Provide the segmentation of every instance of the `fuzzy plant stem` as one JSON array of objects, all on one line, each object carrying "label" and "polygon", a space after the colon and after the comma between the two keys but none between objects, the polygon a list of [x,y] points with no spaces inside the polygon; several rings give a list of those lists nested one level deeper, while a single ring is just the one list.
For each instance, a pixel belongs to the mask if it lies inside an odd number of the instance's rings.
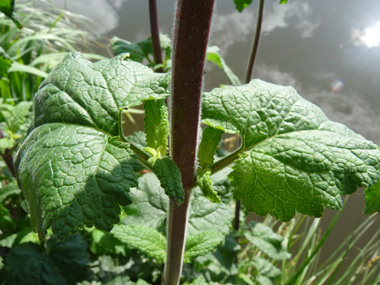
[{"label": "fuzzy plant stem", "polygon": [[181,171],[183,186],[185,190],[185,202],[177,208],[171,201],[169,205],[167,237],[167,259],[164,271],[164,284],[178,285],[181,274],[189,206],[190,204],[191,188],[194,178],[195,164],[201,103],[201,93],[204,64],[214,4],[214,0],[177,0],[173,42],[173,56],[170,110],[171,133],[170,140],[170,155]]},{"label": "fuzzy plant stem", "polygon": [[[155,64],[157,65],[163,63],[161,50],[159,34],[158,18],[157,13],[157,5],[156,0],[149,0],[149,8],[150,22],[151,36],[153,48]],[[155,71],[162,73],[164,69],[160,68],[159,68]]]},{"label": "fuzzy plant stem", "polygon": [[[258,49],[261,32],[262,22],[263,18],[264,4],[264,0],[260,0],[258,16],[256,27],[256,30],[254,40],[252,46],[250,57],[247,69],[246,78],[245,83],[249,83],[251,79],[254,65]],[[241,200],[237,200],[236,203],[235,210],[234,229],[235,231],[239,231],[240,225],[240,218]]]}]

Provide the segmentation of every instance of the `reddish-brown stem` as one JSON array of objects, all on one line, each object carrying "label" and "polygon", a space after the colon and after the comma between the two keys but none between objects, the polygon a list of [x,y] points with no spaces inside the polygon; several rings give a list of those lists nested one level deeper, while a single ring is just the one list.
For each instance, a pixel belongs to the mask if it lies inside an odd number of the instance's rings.
[{"label": "reddish-brown stem", "polygon": [[183,184],[186,194],[185,202],[177,209],[171,201],[169,207],[167,236],[168,240],[167,251],[167,260],[164,272],[164,284],[178,284],[181,273],[186,231],[187,217],[190,201],[191,187],[193,183],[200,113],[201,94],[203,71],[210,27],[214,4],[214,0],[177,0],[173,45],[172,90],[170,105],[171,136],[170,147],[170,155],[181,171]]},{"label": "reddish-brown stem", "polygon": [[[153,48],[155,64],[161,64],[163,63],[161,50],[159,34],[158,18],[157,13],[157,5],[156,0],[149,0],[149,8],[150,20],[151,36]],[[160,68],[159,67],[156,71],[162,73],[164,69]]]},{"label": "reddish-brown stem", "polygon": [[252,46],[250,57],[247,69],[246,78],[246,83],[250,82],[252,75],[254,64],[258,49],[261,32],[261,29],[263,17],[264,4],[264,0],[260,0],[258,15],[257,23],[256,26],[256,30],[254,40]]},{"label": "reddish-brown stem", "polygon": [[[264,7],[264,0],[260,0],[258,16],[255,35],[254,40],[252,46],[250,57],[247,69],[246,78],[245,83],[249,83],[251,79],[254,65],[258,49],[261,32],[261,28],[262,24]],[[234,226],[234,230],[237,231],[239,230],[240,222],[240,218],[241,200],[237,200],[236,202]]]}]

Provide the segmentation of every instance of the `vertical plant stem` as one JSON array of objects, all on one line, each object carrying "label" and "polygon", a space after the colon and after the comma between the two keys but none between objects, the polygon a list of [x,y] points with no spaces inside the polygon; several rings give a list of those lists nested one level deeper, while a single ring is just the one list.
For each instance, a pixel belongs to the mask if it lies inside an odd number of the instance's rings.
[{"label": "vertical plant stem", "polygon": [[194,178],[195,163],[200,116],[201,90],[204,64],[214,4],[214,0],[177,0],[173,45],[172,90],[170,105],[170,118],[171,124],[170,149],[172,158],[181,171],[183,186],[185,190],[185,202],[177,209],[171,201],[169,207],[167,237],[168,241],[167,250],[167,260],[164,272],[164,284],[177,285],[181,274],[186,232],[187,215],[190,202],[191,188]]},{"label": "vertical plant stem", "polygon": [[249,62],[247,68],[246,78],[245,82],[247,83],[250,82],[252,75],[254,64],[258,49],[261,32],[262,23],[264,7],[264,0],[260,0],[258,15],[257,23],[256,26],[256,30],[251,52]]},{"label": "vertical plant stem", "polygon": [[[157,5],[156,0],[149,0],[149,6],[150,22],[151,36],[153,48],[155,64],[161,64],[163,63],[161,50],[159,34],[158,18],[157,13]],[[160,68],[159,68],[155,71],[162,73],[164,69]]]},{"label": "vertical plant stem", "polygon": [[[245,83],[249,83],[251,79],[254,65],[258,49],[261,32],[262,22],[263,18],[264,4],[264,0],[260,0],[256,30],[254,40],[252,46],[249,62],[247,68],[246,78]],[[238,231],[240,227],[240,218],[241,200],[237,200],[236,203],[235,209],[234,230]]]}]

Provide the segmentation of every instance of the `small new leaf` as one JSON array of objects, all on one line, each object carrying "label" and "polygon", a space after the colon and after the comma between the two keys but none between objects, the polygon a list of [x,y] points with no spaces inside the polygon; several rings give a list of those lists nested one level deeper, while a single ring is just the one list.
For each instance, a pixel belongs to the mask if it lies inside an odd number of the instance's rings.
[{"label": "small new leaf", "polygon": [[145,254],[149,257],[163,263],[166,259],[166,238],[160,233],[157,230],[137,225],[117,225],[111,232],[115,237],[121,241],[126,244],[131,248],[137,249]]},{"label": "small new leaf", "polygon": [[221,130],[215,129],[211,127],[206,127],[202,134],[202,138],[198,151],[198,157],[199,163],[202,168],[205,168],[214,162],[214,156],[221,138],[223,131]]},{"label": "small new leaf", "polygon": [[204,195],[212,202],[215,203],[221,203],[221,200],[216,191],[213,189],[211,177],[211,170],[207,170],[202,174],[198,175],[197,180],[197,182]]},{"label": "small new leaf", "polygon": [[202,256],[214,251],[224,240],[224,236],[222,233],[215,231],[204,231],[206,232],[201,232],[195,235],[189,235],[186,240],[186,243],[184,257],[184,263],[189,263],[198,256]]},{"label": "small new leaf", "polygon": [[161,186],[165,191],[166,195],[173,201],[176,206],[178,206],[184,202],[184,190],[182,186],[182,180],[180,171],[175,163],[168,157],[160,158],[155,160],[154,171],[160,181]]},{"label": "small new leaf", "polygon": [[157,151],[158,157],[164,156],[167,152],[167,145],[168,141],[169,131],[168,110],[164,100],[150,100],[145,102],[144,106],[145,112],[145,117],[144,121],[145,123],[144,127],[145,129],[147,146]]},{"label": "small new leaf", "polygon": [[235,5],[237,10],[240,12],[242,12],[242,10],[250,5],[251,5],[252,1],[253,0],[234,0]]},{"label": "small new leaf", "polygon": [[226,63],[222,57],[220,53],[220,49],[216,46],[212,46],[207,48],[206,59],[207,60],[214,63],[224,71],[231,84],[237,86],[241,85],[239,78],[235,75],[231,69]]}]

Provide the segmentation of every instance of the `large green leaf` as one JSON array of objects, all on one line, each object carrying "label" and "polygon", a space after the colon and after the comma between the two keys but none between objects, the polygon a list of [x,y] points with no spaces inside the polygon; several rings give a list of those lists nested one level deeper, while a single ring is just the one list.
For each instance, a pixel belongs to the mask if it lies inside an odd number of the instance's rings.
[{"label": "large green leaf", "polygon": [[273,279],[278,277],[282,275],[282,274],[281,270],[276,267],[269,261],[265,259],[258,256],[254,256],[252,260],[252,264],[257,270],[259,274],[259,275],[264,276],[268,278]]},{"label": "large green leaf", "polygon": [[260,215],[270,214],[285,221],[291,219],[297,211],[301,213],[318,217],[322,215],[325,206],[334,209],[342,208],[341,195],[353,193],[358,187],[374,185],[379,177],[380,151],[376,145],[342,125],[328,120],[324,113],[316,106],[301,98],[293,88],[275,85],[258,80],[253,80],[248,84],[237,87],[231,86],[216,89],[204,95],[202,116],[204,123],[228,133],[240,134],[242,138],[241,158],[237,160],[230,177],[234,188],[234,199],[241,199],[249,211],[253,211]]},{"label": "large green leaf", "polygon": [[124,208],[126,215],[122,222],[127,225],[143,225],[147,227],[156,228],[160,227],[166,216],[168,208],[168,196],[166,196],[164,190],[160,187],[160,183],[157,177],[153,173],[148,173],[138,179],[138,188],[132,189],[130,195],[132,200],[131,204]]},{"label": "large green leaf", "polygon": [[14,248],[7,257],[5,261],[5,265],[4,269],[6,274],[6,281],[10,284],[75,284],[89,277],[90,273],[88,265],[90,263],[87,251],[87,244],[80,235],[73,235],[62,241],[58,241],[53,238],[48,241],[46,250],[41,246],[31,243],[25,243]]},{"label": "large green leaf", "polygon": [[166,238],[160,233],[154,229],[139,225],[118,225],[114,227],[111,233],[118,239],[129,246],[129,247],[137,249],[144,253],[149,257],[155,259],[160,262],[164,262],[166,258]]},{"label": "large green leaf", "polygon": [[137,185],[137,172],[141,169],[128,144],[120,141],[118,130],[118,116],[121,108],[138,105],[147,100],[163,99],[167,96],[168,76],[153,73],[150,69],[130,60],[123,60],[124,55],[94,63],[87,61],[78,52],[66,56],[62,63],[57,66],[42,84],[35,96],[35,128],[29,135],[17,153],[15,159],[18,181],[29,206],[33,224],[42,239],[47,228],[52,227],[54,233],[61,237],[77,231],[81,227],[95,225],[98,229],[109,230],[119,221],[120,205],[127,205],[130,201],[129,188]]},{"label": "large green leaf", "polygon": [[222,233],[215,231],[205,231],[194,235],[189,235],[186,240],[186,243],[184,255],[184,262],[187,263],[199,256],[202,256],[216,250],[216,249],[224,240],[224,236]]},{"label": "large green leaf", "polygon": [[277,260],[281,260],[290,258],[291,254],[287,252],[287,245],[285,241],[284,242],[284,237],[276,233],[274,233],[272,229],[268,227],[261,223],[250,222],[250,230],[244,232],[245,237],[254,245],[260,249],[264,253],[271,258]]},{"label": "large green leaf", "polygon": [[[132,203],[124,208],[127,215],[123,220],[123,223],[129,225],[139,225],[143,224],[148,227],[160,228],[166,216],[168,205],[168,197],[160,186],[159,181],[154,174],[149,173],[139,178],[138,188],[131,190],[131,194]],[[194,188],[190,211],[188,229],[188,234],[193,235],[203,231],[219,231],[224,234],[229,233],[229,228],[233,215],[233,209],[224,204],[217,204],[213,203],[204,197],[199,188]],[[213,182],[218,184],[218,179]]]},{"label": "large green leaf", "polygon": [[136,186],[137,174],[135,173],[140,167],[138,163],[133,157],[128,144],[120,142],[118,138],[111,138],[105,134],[92,128],[58,123],[42,125],[33,130],[17,153],[16,161],[19,183],[29,206],[33,223],[42,238],[46,229],[52,226],[54,233],[61,237],[74,232],[81,228],[94,225],[100,229],[111,230],[113,225],[118,222],[120,211],[119,204],[126,205],[131,202],[128,192],[130,187]]},{"label": "large green leaf", "polygon": [[92,63],[78,53],[71,53],[55,68],[43,82],[35,97],[35,125],[38,126],[47,123],[58,122],[89,126],[103,131],[112,135],[118,135],[118,113],[120,108],[132,107],[139,105],[144,101],[152,99],[163,99],[169,95],[167,89],[170,76],[166,74],[157,74],[147,67],[130,60],[123,60],[126,56],[122,54],[116,57]]}]

